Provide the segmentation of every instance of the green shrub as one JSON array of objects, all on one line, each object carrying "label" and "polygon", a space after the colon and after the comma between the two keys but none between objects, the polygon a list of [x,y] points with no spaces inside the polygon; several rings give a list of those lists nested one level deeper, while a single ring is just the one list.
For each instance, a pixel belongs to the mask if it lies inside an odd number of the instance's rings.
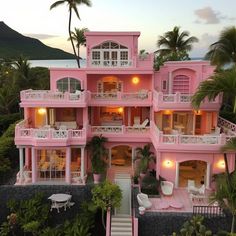
[{"label": "green shrub", "polygon": [[0,115],[0,136],[6,131],[9,126],[19,120],[20,120],[20,113],[12,113],[14,114]]},{"label": "green shrub", "polygon": [[159,195],[159,191],[158,190],[159,186],[159,182],[155,177],[151,176],[145,176],[142,181],[141,188],[141,192],[145,193],[149,195]]}]

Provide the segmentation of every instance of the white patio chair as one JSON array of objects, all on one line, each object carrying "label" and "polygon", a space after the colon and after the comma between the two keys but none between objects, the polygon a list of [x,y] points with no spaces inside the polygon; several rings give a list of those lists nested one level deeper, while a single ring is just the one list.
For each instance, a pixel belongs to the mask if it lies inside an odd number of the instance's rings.
[{"label": "white patio chair", "polygon": [[139,205],[145,208],[146,209],[150,209],[152,206],[152,204],[148,198],[148,195],[143,193],[139,193],[138,195],[137,193],[137,198]]},{"label": "white patio chair", "polygon": [[164,195],[169,196],[173,194],[174,184],[172,182],[168,181],[161,181],[161,190],[163,194]]},{"label": "white patio chair", "polygon": [[149,122],[149,119],[148,118],[144,120],[142,124],[136,125],[138,124],[134,124],[133,127],[142,129],[146,127]]}]

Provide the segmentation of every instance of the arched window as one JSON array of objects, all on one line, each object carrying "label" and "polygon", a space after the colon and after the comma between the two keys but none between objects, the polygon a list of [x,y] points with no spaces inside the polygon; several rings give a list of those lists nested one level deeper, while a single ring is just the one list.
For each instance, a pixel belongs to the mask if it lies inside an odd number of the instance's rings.
[{"label": "arched window", "polygon": [[184,75],[178,75],[174,77],[173,82],[173,93],[179,92],[183,94],[189,94],[190,92],[190,78],[188,76]]},{"label": "arched window", "polygon": [[68,92],[73,93],[77,90],[81,90],[81,85],[80,81],[74,78],[66,77],[68,78],[63,78],[57,81],[57,89],[62,92]]},{"label": "arched window", "polygon": [[91,56],[92,66],[112,66],[116,67],[129,66],[129,51],[127,47],[125,46],[112,41],[106,41],[108,42],[103,42],[103,43],[92,48],[92,54]]}]

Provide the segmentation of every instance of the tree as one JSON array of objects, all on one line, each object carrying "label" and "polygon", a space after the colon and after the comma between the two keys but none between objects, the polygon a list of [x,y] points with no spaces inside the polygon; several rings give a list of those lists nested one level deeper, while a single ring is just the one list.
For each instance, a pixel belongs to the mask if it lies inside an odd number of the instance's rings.
[{"label": "tree", "polygon": [[68,29],[69,35],[73,50],[78,66],[79,67],[80,67],[79,58],[77,55],[75,48],[75,46],[72,38],[71,27],[72,11],[74,11],[78,19],[80,20],[80,18],[78,10],[78,5],[79,5],[83,4],[87,6],[91,6],[91,1],[89,0],[60,0],[58,1],[57,1],[50,6],[50,10],[56,7],[65,3],[67,3],[67,4],[69,8],[69,18]]},{"label": "tree", "polygon": [[226,71],[220,71],[215,74],[209,78],[209,79],[202,82],[200,84],[195,94],[193,95],[192,100],[192,104],[194,108],[198,109],[202,101],[206,98],[208,98],[210,102],[211,101],[215,99],[218,95],[223,94],[224,98],[225,99],[229,101],[229,103],[232,103],[233,109],[232,108],[234,114],[236,114],[236,67]]},{"label": "tree", "polygon": [[226,174],[217,175],[216,178],[216,190],[212,197],[212,201],[217,201],[222,208],[229,210],[232,215],[231,232],[232,235],[234,235],[235,224],[236,214],[236,172],[233,172],[230,177],[230,184],[229,186],[228,179],[228,178]]},{"label": "tree", "polygon": [[122,195],[121,189],[120,189],[118,185],[111,183],[109,181],[105,181],[99,185],[96,185],[92,190],[92,200],[95,206],[102,209],[102,222],[105,229],[104,216],[104,212],[108,210],[109,209],[119,208],[121,203]]},{"label": "tree", "polygon": [[164,34],[164,36],[160,36],[157,42],[157,47],[161,49],[156,51],[155,61],[154,65],[155,69],[159,70],[159,68],[164,62],[169,61],[177,61],[188,60],[190,59],[188,53],[188,52],[192,50],[192,44],[199,41],[198,40],[197,38],[193,36],[189,37],[190,33],[187,31],[180,32],[180,27],[175,26],[172,31],[169,31]]},{"label": "tree", "polygon": [[153,152],[150,151],[151,146],[150,144],[146,144],[143,148],[138,147],[136,150],[137,155],[136,160],[140,160],[138,168],[139,173],[146,173],[149,165],[150,160],[151,161],[155,161],[155,157]]},{"label": "tree", "polygon": [[80,69],[80,47],[82,46],[86,46],[86,38],[84,34],[84,33],[88,31],[88,28],[84,28],[80,29],[79,28],[75,28],[74,31],[75,32],[71,32],[72,36],[72,41],[73,39],[76,43],[77,50],[78,62],[79,63],[78,66]]},{"label": "tree", "polygon": [[87,143],[86,147],[89,151],[91,156],[92,168],[92,172],[96,174],[100,174],[105,171],[106,164],[106,160],[108,153],[106,148],[105,147],[105,143],[109,140],[101,135],[99,136],[95,136]]},{"label": "tree", "polygon": [[180,32],[180,27],[175,26],[172,31],[169,31],[164,34],[164,36],[160,36],[157,42],[157,46],[160,47],[164,47],[156,51],[160,53],[160,55],[166,55],[172,53],[174,53],[178,55],[178,53],[185,51],[186,53],[190,51],[191,51],[193,42],[194,43],[199,41],[198,40],[195,36],[189,37],[190,33],[187,31]]},{"label": "tree", "polygon": [[233,27],[228,27],[224,29],[221,33],[218,41],[210,45],[209,50],[205,56],[206,59],[211,60],[211,63],[220,67],[225,65],[229,63],[234,63],[232,64],[236,65],[236,26],[231,26]]}]

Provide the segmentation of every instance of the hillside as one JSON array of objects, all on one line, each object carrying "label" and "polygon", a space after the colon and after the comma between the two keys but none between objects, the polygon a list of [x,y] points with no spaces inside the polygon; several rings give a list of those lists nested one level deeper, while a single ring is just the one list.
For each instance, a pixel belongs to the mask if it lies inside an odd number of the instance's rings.
[{"label": "hillside", "polygon": [[16,31],[7,26],[4,22],[0,21],[0,58],[15,58],[20,55],[23,55],[29,59],[65,59],[74,59],[74,55],[66,52],[60,49],[54,48],[47,46],[37,39],[24,36]]}]

